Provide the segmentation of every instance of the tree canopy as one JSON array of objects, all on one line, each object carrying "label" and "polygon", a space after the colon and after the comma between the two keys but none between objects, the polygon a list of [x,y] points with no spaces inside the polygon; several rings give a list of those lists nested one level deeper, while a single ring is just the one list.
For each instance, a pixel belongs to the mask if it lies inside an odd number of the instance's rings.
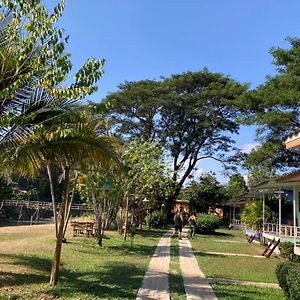
[{"label": "tree canopy", "polygon": [[198,212],[207,213],[209,208],[213,208],[217,206],[222,204],[228,200],[228,196],[225,187],[221,186],[216,177],[214,173],[206,173],[200,176],[199,181],[192,181],[187,187],[183,189],[181,196],[182,197],[190,201],[190,210]]},{"label": "tree canopy", "polygon": [[250,155],[250,165],[253,160],[263,163],[267,156],[269,165],[273,168],[282,169],[286,167],[300,167],[300,157],[295,150],[287,150],[284,148],[283,141],[288,135],[300,130],[300,117],[299,113],[300,95],[300,79],[299,75],[300,49],[300,39],[287,38],[287,40],[290,44],[290,48],[286,49],[280,48],[271,48],[270,52],[274,59],[273,63],[277,68],[277,74],[273,76],[268,76],[265,83],[260,86],[246,95],[246,99],[240,103],[243,107],[248,109],[248,113],[244,115],[245,122],[258,125],[257,135],[263,145]]},{"label": "tree canopy", "polygon": [[116,103],[110,115],[115,124],[114,133],[121,135],[126,139],[137,138],[142,141],[153,140],[157,142],[165,149],[165,154],[171,159],[172,171],[173,194],[170,198],[174,200],[178,195],[186,179],[190,176],[198,161],[205,158],[209,158],[217,160],[225,164],[231,160],[226,154],[234,150],[234,141],[230,138],[229,134],[238,132],[239,126],[236,120],[241,114],[236,105],[238,98],[247,90],[247,85],[243,85],[221,74],[209,72],[205,69],[198,72],[187,72],[157,81],[146,80],[137,82],[126,82],[120,85],[118,91],[109,95],[106,100]]}]

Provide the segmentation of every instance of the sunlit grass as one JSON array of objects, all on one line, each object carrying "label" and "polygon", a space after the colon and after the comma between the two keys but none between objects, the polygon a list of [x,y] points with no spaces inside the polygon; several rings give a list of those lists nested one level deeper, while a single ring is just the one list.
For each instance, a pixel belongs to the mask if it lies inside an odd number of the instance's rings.
[{"label": "sunlit grass", "polygon": [[130,238],[126,241],[117,232],[107,232],[102,249],[97,245],[95,238],[77,237],[73,238],[69,230],[67,237],[67,243],[63,245],[59,282],[56,288],[51,289],[48,283],[52,257],[54,249],[54,236],[53,225],[41,225],[37,226],[4,227],[0,228],[0,298],[7,299],[50,299],[54,297],[61,299],[135,299],[137,291],[141,284],[151,258],[161,235],[159,231],[140,231],[136,234],[132,249]]},{"label": "sunlit grass", "polygon": [[249,244],[244,236],[242,231],[230,230],[219,230],[216,235],[196,235],[196,238],[191,241],[199,266],[204,273],[206,277],[242,280],[261,282],[268,282],[277,283],[275,271],[277,264],[282,261],[277,258],[272,257],[268,259],[264,258],[233,256],[229,256],[220,254],[208,253],[206,252],[231,253],[254,255],[261,255],[264,249],[264,246],[253,243]]},{"label": "sunlit grass", "polygon": [[250,286],[229,285],[217,284],[213,284],[212,286],[215,293],[219,300],[275,300],[273,299],[280,300],[284,300],[285,298],[283,294],[282,290],[278,289],[266,288],[261,288]]}]

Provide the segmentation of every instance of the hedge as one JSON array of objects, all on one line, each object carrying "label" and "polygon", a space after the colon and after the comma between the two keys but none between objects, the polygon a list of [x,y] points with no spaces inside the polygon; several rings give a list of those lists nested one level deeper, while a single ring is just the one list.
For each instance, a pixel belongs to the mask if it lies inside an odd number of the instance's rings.
[{"label": "hedge", "polygon": [[277,266],[276,273],[276,274],[279,284],[283,291],[287,300],[299,300],[300,298],[300,263],[295,263],[287,262],[281,264]]},{"label": "hedge", "polygon": [[221,223],[220,219],[216,216],[211,214],[210,215],[202,213],[199,213],[198,215],[197,213],[196,229],[198,233],[207,234],[213,233],[216,229],[220,227]]},{"label": "hedge", "polygon": [[146,223],[149,227],[149,221],[151,226],[151,227],[156,228],[161,228],[166,226],[167,224],[167,216],[159,211],[155,211],[153,212],[152,212],[151,216],[147,215],[145,219],[146,221]]}]

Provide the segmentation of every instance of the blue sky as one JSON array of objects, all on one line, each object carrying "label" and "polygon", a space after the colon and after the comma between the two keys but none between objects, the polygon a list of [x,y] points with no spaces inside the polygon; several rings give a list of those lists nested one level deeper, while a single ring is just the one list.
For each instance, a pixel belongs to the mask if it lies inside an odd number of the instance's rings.
[{"label": "blue sky", "polygon": [[[206,66],[210,71],[223,73],[243,83],[250,82],[253,88],[264,82],[265,76],[269,74],[274,74],[275,69],[272,63],[272,57],[268,52],[271,46],[288,47],[289,45],[285,40],[286,36],[300,37],[300,0],[285,1],[281,0],[186,0],[66,0],[66,8],[60,24],[70,36],[67,51],[71,53],[74,66],[74,73],[84,62],[89,57],[104,58],[106,62],[104,67],[105,73],[103,77],[99,82],[99,91],[88,99],[99,102],[107,93],[116,91],[118,85],[126,80],[158,79],[162,75],[166,77],[186,71],[197,71]],[[254,128],[242,127],[240,134],[236,139],[236,145],[241,148],[251,147],[255,137]],[[206,161],[199,164],[199,169],[205,171],[212,170],[219,172],[220,166],[212,161]],[[218,175],[222,182],[227,180]]]}]

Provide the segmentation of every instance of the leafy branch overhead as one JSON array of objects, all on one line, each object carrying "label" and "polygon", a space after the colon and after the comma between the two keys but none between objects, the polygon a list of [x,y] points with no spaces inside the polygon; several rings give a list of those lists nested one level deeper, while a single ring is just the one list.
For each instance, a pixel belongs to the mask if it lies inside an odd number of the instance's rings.
[{"label": "leafy branch overhead", "polygon": [[61,85],[67,78],[72,68],[72,64],[70,59],[71,55],[65,52],[66,44],[66,40],[63,30],[56,27],[56,24],[62,15],[65,5],[63,0],[60,1],[54,8],[53,12],[49,13],[44,5],[42,5],[40,0],[34,0],[30,1],[22,0],[12,0],[8,1],[2,0],[0,2],[3,9],[0,14],[1,44],[1,60],[2,66],[0,87],[0,99],[2,103],[7,99],[15,98],[22,89],[32,86],[40,86],[44,89],[49,90],[49,93],[57,98],[80,99],[97,90],[96,82],[101,77],[103,73],[102,69],[104,61],[91,58],[88,59],[83,66],[75,75],[75,82],[68,87],[62,87]]},{"label": "leafy branch overhead", "polygon": [[300,98],[300,81],[299,77],[300,49],[300,39],[288,38],[290,47],[286,49],[280,48],[271,48],[270,52],[274,59],[274,64],[277,68],[277,75],[267,77],[266,82],[254,90],[245,95],[246,98],[241,101],[240,107],[247,110],[243,117],[246,124],[254,124],[258,126],[257,133],[258,138],[263,145],[251,154],[248,165],[254,160],[262,164],[267,157],[272,168],[300,167],[300,158],[296,151],[292,150],[286,150],[283,144],[283,140],[289,135],[300,129],[300,116],[299,112]]}]

